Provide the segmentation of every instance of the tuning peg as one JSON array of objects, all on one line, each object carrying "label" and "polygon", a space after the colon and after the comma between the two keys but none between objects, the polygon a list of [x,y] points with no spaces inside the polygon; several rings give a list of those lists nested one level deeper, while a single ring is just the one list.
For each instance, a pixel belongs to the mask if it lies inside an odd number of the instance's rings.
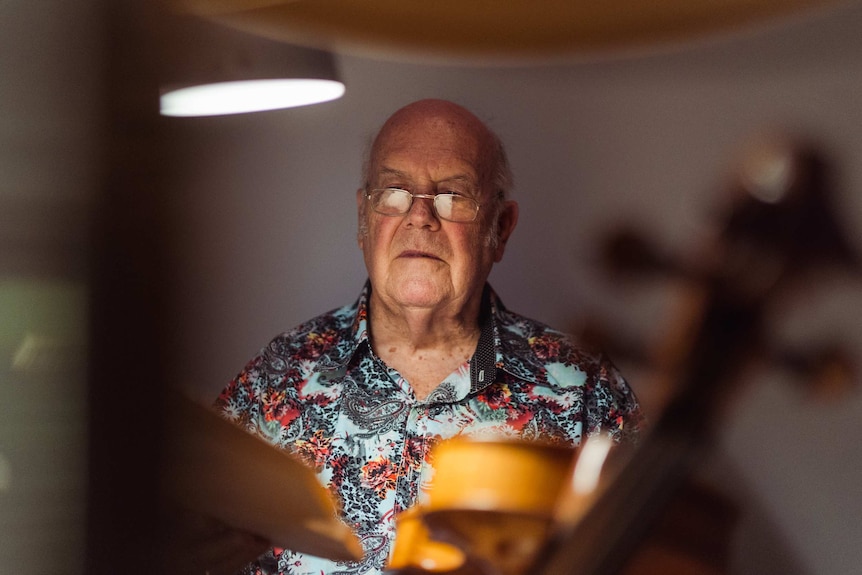
[{"label": "tuning peg", "polygon": [[764,203],[773,204],[781,202],[800,179],[804,166],[800,152],[800,146],[789,137],[782,134],[766,134],[755,137],[744,149],[738,167],[738,178],[741,189],[750,196]]},{"label": "tuning peg", "polygon": [[607,235],[601,248],[600,259],[602,266],[607,272],[625,277],[644,276],[678,276],[685,275],[680,265],[672,259],[658,250],[655,246],[645,239],[643,234],[629,227],[621,227]]},{"label": "tuning peg", "polygon": [[644,343],[626,334],[621,329],[613,329],[605,322],[596,317],[588,317],[579,325],[572,328],[569,332],[576,335],[578,342],[586,348],[603,351],[616,360],[641,365],[647,365],[652,359],[650,351]]},{"label": "tuning peg", "polygon": [[855,383],[858,378],[858,367],[847,352],[841,347],[834,345],[824,345],[816,349],[803,351],[789,349],[773,350],[771,354],[774,363],[779,367],[792,373],[814,397],[830,400],[845,396],[855,387]]},{"label": "tuning peg", "polygon": [[825,264],[835,264],[858,271],[862,269],[862,260],[848,239],[836,215],[833,184],[829,176],[832,172],[824,155],[802,141],[783,134],[757,136],[745,149],[737,169],[737,201],[726,223],[726,239],[736,245],[740,241],[791,256],[796,269]]}]

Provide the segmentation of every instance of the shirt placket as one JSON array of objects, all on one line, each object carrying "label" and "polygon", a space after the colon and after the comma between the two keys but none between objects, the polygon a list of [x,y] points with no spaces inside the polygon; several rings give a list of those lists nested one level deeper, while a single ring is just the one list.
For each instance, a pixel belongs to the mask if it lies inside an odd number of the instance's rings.
[{"label": "shirt placket", "polygon": [[[423,469],[426,464],[424,455],[427,451],[429,439],[428,434],[428,407],[426,403],[416,402],[409,408],[407,416],[403,435],[404,441],[402,448],[401,467],[398,476],[397,494],[398,498],[397,505],[399,513],[415,504],[420,487],[419,483]],[[413,453],[409,453],[412,449]]]}]

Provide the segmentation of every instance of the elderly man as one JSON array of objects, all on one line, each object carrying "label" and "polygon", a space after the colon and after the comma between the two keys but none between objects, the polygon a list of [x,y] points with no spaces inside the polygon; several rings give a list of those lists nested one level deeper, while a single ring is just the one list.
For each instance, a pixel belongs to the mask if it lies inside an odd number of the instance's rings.
[{"label": "elderly man", "polygon": [[385,123],[373,143],[365,170],[363,186],[357,193],[360,246],[370,278],[356,303],[316,318],[273,340],[222,393],[216,404],[228,418],[307,461],[342,504],[344,520],[358,532],[366,555],[360,563],[341,564],[275,548],[247,568],[246,573],[378,573],[384,566],[394,537],[394,518],[420,497],[431,471],[426,455],[437,441],[455,436],[501,436],[574,443],[602,428],[620,438],[635,432],[640,412],[632,392],[610,363],[577,347],[563,334],[506,310],[486,281],[494,263],[500,261],[518,218],[518,205],[507,198],[512,179],[500,140],[468,110],[447,101],[422,100],[400,109]]}]

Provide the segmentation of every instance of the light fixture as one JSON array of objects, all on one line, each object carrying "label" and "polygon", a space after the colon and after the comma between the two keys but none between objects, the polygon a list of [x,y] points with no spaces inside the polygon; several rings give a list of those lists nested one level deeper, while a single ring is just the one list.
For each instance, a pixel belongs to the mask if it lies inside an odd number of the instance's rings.
[{"label": "light fixture", "polygon": [[170,33],[166,35],[166,51],[162,62],[160,112],[163,116],[206,116],[244,113],[294,107],[334,100],[344,93],[345,88],[338,78],[332,54],[325,51],[295,46],[248,33],[195,17],[179,17],[168,22]]}]

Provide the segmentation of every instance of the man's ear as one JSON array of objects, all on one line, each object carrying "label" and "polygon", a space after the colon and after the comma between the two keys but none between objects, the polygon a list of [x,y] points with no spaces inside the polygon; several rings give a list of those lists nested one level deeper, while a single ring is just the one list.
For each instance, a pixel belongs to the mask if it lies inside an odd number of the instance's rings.
[{"label": "man's ear", "polygon": [[515,228],[518,220],[519,208],[517,202],[508,199],[504,204],[498,218],[498,233],[497,244],[495,254],[495,263],[501,261],[508,240]]},{"label": "man's ear", "polygon": [[364,243],[367,232],[367,223],[365,209],[366,211],[365,188],[359,188],[356,193],[357,211],[358,218],[357,235],[357,242],[360,249],[364,251],[365,246]]}]

